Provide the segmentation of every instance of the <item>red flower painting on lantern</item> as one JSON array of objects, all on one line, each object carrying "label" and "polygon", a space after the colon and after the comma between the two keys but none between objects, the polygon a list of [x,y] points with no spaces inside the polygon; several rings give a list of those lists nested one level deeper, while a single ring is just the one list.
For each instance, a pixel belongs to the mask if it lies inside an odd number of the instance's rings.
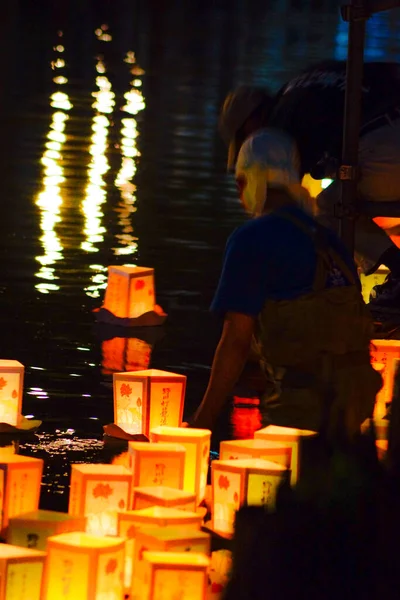
[{"label": "red flower painting on lantern", "polygon": [[107,564],[105,569],[107,574],[111,574],[115,572],[117,568],[118,565],[117,560],[113,559],[110,559]]},{"label": "red flower painting on lantern", "polygon": [[2,377],[0,379],[0,390],[1,390],[7,385],[7,381]]},{"label": "red flower painting on lantern", "polygon": [[12,394],[12,398],[15,399],[18,397],[18,392],[15,390],[13,390]]},{"label": "red flower painting on lantern", "polygon": [[120,390],[121,396],[124,397],[124,396],[129,397],[132,393],[132,387],[128,384],[125,383],[121,385]]},{"label": "red flower painting on lantern", "polygon": [[109,484],[105,484],[99,483],[93,490],[93,496],[96,498],[103,498],[107,499],[113,493],[113,489]]},{"label": "red flower painting on lantern", "polygon": [[122,498],[119,502],[118,506],[122,511],[125,507],[125,502]]},{"label": "red flower painting on lantern", "polygon": [[230,486],[230,482],[227,476],[221,475],[220,476],[218,480],[218,485],[220,489],[223,489],[228,490]]},{"label": "red flower painting on lantern", "polygon": [[140,290],[144,289],[145,285],[146,285],[144,280],[140,279],[135,282],[135,289],[136,291],[140,291]]},{"label": "red flower painting on lantern", "polygon": [[130,526],[126,533],[126,536],[130,539],[134,538],[135,536],[136,530],[134,525]]}]

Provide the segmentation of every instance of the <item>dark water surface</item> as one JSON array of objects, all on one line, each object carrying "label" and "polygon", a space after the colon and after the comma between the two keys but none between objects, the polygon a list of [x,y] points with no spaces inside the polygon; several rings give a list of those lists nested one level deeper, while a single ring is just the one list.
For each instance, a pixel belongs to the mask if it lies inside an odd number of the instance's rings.
[{"label": "dark water surface", "polygon": [[[188,378],[186,418],[194,411],[204,392],[220,325],[207,311],[218,279],[226,237],[244,218],[236,197],[234,183],[225,173],[226,151],[216,133],[217,112],[227,91],[239,83],[266,85],[275,89],[309,62],[332,57],[343,58],[346,47],[346,26],[340,22],[336,1],[265,1],[263,9],[257,0],[185,2],[177,0],[53,1],[3,0],[0,107],[2,139],[0,162],[2,188],[0,230],[1,271],[0,286],[1,358],[16,358],[26,366],[23,413],[44,420],[39,435],[18,445],[21,452],[45,458],[46,465],[41,506],[66,508],[69,462],[109,462],[118,449],[102,444],[102,425],[112,421],[112,372],[145,367],[144,355],[151,345],[151,367],[184,373]],[[129,341],[114,338],[115,332],[96,327],[92,311],[101,305],[109,264],[137,264],[156,268],[157,300],[169,314],[167,325],[154,339]],[[400,59],[399,13],[386,13],[368,23],[367,58],[372,59]],[[226,435],[248,436],[258,423],[257,408],[236,408],[223,416],[213,444]]]}]

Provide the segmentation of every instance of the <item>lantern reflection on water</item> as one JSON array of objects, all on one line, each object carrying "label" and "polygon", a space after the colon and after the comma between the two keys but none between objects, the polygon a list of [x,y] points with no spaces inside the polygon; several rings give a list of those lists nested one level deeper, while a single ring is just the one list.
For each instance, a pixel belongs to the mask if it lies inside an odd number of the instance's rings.
[{"label": "lantern reflection on water", "polygon": [[236,511],[243,505],[263,505],[269,508],[274,508],[277,489],[286,471],[283,465],[260,459],[241,459],[239,460],[213,460],[212,465],[212,525],[214,530],[223,534],[232,534],[233,530]]},{"label": "lantern reflection on water", "polygon": [[124,338],[116,337],[102,342],[103,366],[103,373],[111,373],[119,371],[134,371],[147,369],[150,363],[152,349],[152,345],[141,339],[137,338]]},{"label": "lantern reflection on water", "polygon": [[143,552],[143,586],[140,592],[140,596],[133,595],[134,600],[172,600],[206,600],[208,576],[209,560],[204,554],[194,553],[145,552]]},{"label": "lantern reflection on water", "polygon": [[18,426],[20,421],[22,405],[22,399],[24,372],[24,366],[19,362],[15,360],[3,360],[0,360],[0,421],[14,426]]},{"label": "lantern reflection on water", "polygon": [[46,553],[7,544],[0,544],[0,596],[1,600],[39,600],[41,597],[41,583]]},{"label": "lantern reflection on water", "polygon": [[121,600],[123,595],[124,539],[115,537],[104,537],[94,536],[83,533],[65,533],[49,538],[43,585],[42,600]]},{"label": "lantern reflection on water", "polygon": [[83,516],[87,518],[86,532],[91,534],[98,535],[115,535],[117,530],[117,511],[127,509],[130,501],[132,477],[131,472],[123,466],[103,464],[71,464],[71,482],[68,511],[70,515]]},{"label": "lantern reflection on water", "polygon": [[148,436],[150,430],[161,425],[167,425],[177,427],[181,425],[184,402],[187,376],[153,369],[133,372],[114,373],[113,377],[114,387],[114,423],[130,434],[143,434]]}]

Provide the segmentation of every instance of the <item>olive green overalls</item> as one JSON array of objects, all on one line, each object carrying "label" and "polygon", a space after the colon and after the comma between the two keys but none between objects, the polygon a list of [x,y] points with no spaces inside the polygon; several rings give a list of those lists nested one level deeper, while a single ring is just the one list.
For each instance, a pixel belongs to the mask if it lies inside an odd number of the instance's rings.
[{"label": "olive green overalls", "polygon": [[[293,300],[267,301],[259,315],[256,339],[261,365],[274,390],[262,399],[261,408],[264,423],[319,431],[323,428],[329,435],[346,434],[351,437],[360,430],[361,423],[367,418],[372,416],[376,395],[381,386],[381,376],[371,367],[369,347],[373,333],[373,322],[361,294],[361,290],[355,277],[343,260],[329,244],[324,233],[325,229],[316,223],[314,228],[306,224],[284,211],[279,211],[280,216],[288,219],[312,238],[317,254],[317,264],[312,292]],[[351,285],[326,288],[326,282],[332,264],[336,265]]]}]

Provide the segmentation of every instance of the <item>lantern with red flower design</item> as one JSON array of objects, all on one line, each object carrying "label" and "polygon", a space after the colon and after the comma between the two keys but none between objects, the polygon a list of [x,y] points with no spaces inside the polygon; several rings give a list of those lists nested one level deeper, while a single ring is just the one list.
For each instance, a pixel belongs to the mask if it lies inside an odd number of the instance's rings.
[{"label": "lantern with red flower design", "polygon": [[127,509],[129,505],[131,493],[132,477],[131,471],[121,465],[95,464],[72,464],[71,469],[71,481],[68,514],[83,516],[87,518],[86,532],[98,535],[115,535],[117,530],[117,511]]},{"label": "lantern with red flower design", "polygon": [[154,269],[145,267],[119,266],[108,266],[108,281],[103,308],[107,309],[115,316],[119,318],[137,318],[146,313],[154,310],[155,306]]},{"label": "lantern with red flower design", "polygon": [[114,422],[126,432],[130,434],[142,434],[149,435],[150,429],[163,425],[177,427],[181,425],[185,395],[186,383],[186,376],[154,369],[131,372],[114,373],[113,377],[114,387]]},{"label": "lantern with red flower design", "polygon": [[15,360],[0,360],[0,422],[6,423],[14,426],[18,426],[21,418],[22,399],[24,372],[24,366],[19,362]]},{"label": "lantern with red flower design", "polygon": [[260,459],[240,459],[238,460],[213,460],[212,465],[212,526],[215,531],[224,534],[232,535],[236,511],[243,505],[264,505],[270,508],[274,507],[277,489],[286,471],[286,466]]},{"label": "lantern with red flower design", "polygon": [[42,600],[62,599],[71,600],[93,600],[99,598],[107,598],[107,600],[120,600],[123,596],[123,577],[125,546],[124,539],[116,537],[99,537],[77,532],[75,533],[65,533],[48,538],[47,557],[43,581]]}]

